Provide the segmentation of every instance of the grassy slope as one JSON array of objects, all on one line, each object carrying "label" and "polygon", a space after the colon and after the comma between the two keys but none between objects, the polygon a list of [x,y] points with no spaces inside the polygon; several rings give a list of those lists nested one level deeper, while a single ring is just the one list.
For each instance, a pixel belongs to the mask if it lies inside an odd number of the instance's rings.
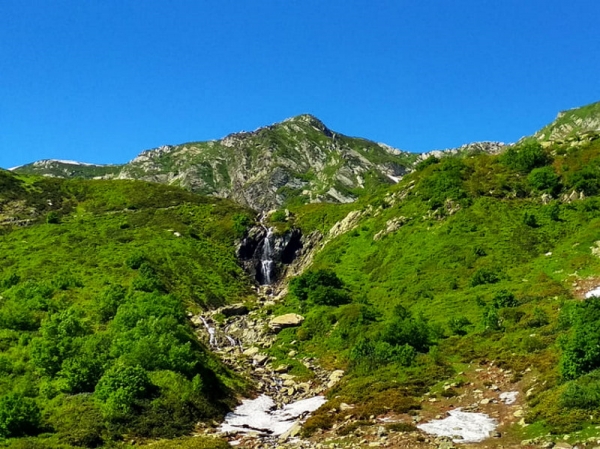
[{"label": "grassy slope", "polygon": [[[186,310],[196,310],[250,298],[249,282],[237,264],[233,250],[233,214],[247,212],[227,201],[200,197],[175,188],[130,181],[20,180],[3,172],[2,205],[18,203],[37,208],[33,216],[38,223],[26,228],[5,228],[0,238],[2,293],[0,303],[0,358],[3,374],[0,384],[0,415],[6,412],[5,398],[16,394],[22,403],[35,402],[41,418],[27,428],[3,429],[4,437],[43,432],[33,443],[47,448],[57,444],[96,445],[119,438],[122,433],[145,436],[174,436],[189,433],[196,421],[217,416],[231,404],[231,394],[245,384],[224,368],[204,347],[197,343],[185,315]],[[107,396],[93,391],[111,369],[119,374],[126,366],[142,366],[147,385],[134,394],[113,383]],[[52,223],[43,222],[54,213]]]},{"label": "grassy slope", "polygon": [[[575,307],[572,284],[593,277],[599,285],[600,261],[591,251],[600,235],[600,203],[594,181],[587,184],[588,198],[568,204],[555,201],[544,205],[525,173],[512,169],[501,157],[481,155],[431,165],[411,174],[385,195],[374,196],[353,207],[364,211],[359,226],[336,239],[317,255],[313,269],[332,268],[344,282],[354,298],[353,303],[335,308],[300,303],[290,295],[281,310],[302,312],[308,317],[300,330],[283,332],[275,354],[283,358],[295,339],[301,353],[320,357],[324,363],[350,370],[348,381],[335,391],[339,400],[363,403],[366,417],[399,395],[397,411],[407,410],[410,396],[420,395],[442,379],[451,378],[473,360],[491,360],[520,374],[529,366],[547,383],[545,389],[530,397],[531,412],[528,419],[537,423],[530,432],[569,432],[585,426],[590,417],[576,407],[563,407],[561,397],[565,389],[580,380],[567,382],[561,376],[558,363],[563,354],[558,341],[569,338],[570,313]],[[427,324],[431,341],[429,354],[423,353],[408,367],[392,361],[379,361],[365,369],[366,364],[352,356],[362,339],[381,340],[397,314],[395,305],[403,305],[417,321],[421,315]],[[596,142],[566,152],[559,149],[552,157],[552,167],[560,177],[555,197],[583,185],[577,175],[582,170],[591,170],[596,180],[600,172],[600,144]],[[348,206],[312,206],[318,214],[298,210],[298,222],[308,230],[326,228],[325,223],[346,215]],[[373,238],[391,218],[407,217],[406,224],[377,241]],[[510,307],[493,307],[494,299],[505,292],[513,293],[516,303]],[[332,418],[330,414],[317,416],[309,426],[329,426]],[[466,322],[458,333],[451,324],[459,320]],[[483,273],[490,282],[478,283]],[[449,213],[457,204],[461,210]],[[489,312],[495,314],[490,326]],[[405,199],[393,201],[394,196]]]}]

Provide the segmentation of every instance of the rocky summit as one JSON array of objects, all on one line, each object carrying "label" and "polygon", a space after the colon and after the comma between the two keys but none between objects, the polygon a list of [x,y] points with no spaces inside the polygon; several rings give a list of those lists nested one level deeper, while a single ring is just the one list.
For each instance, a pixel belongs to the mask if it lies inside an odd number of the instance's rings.
[{"label": "rocky summit", "polygon": [[349,137],[331,130],[312,115],[300,115],[276,124],[260,128],[252,132],[242,132],[231,134],[220,140],[163,146],[143,152],[127,164],[103,166],[56,160],[40,161],[13,169],[14,172],[67,178],[72,177],[114,179],[135,179],[179,186],[197,193],[229,198],[257,210],[263,210],[290,203],[331,202],[347,203],[355,200],[360,193],[382,184],[394,184],[405,174],[416,155],[400,151],[386,145],[364,139]]}]

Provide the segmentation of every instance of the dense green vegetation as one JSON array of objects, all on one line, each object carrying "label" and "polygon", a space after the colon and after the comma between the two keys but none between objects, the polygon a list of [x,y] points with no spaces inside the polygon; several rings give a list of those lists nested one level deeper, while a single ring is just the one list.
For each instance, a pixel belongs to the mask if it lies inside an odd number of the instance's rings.
[{"label": "dense green vegetation", "polygon": [[2,206],[5,213],[20,207],[34,224],[27,227],[4,226],[0,239],[0,334],[0,438],[30,437],[31,447],[95,447],[119,443],[123,436],[148,438],[173,437],[190,434],[197,422],[219,417],[234,403],[233,394],[246,387],[243,381],[231,373],[197,340],[186,316],[187,312],[250,298],[249,281],[235,261],[232,243],[239,232],[240,218],[250,213],[224,200],[202,198],[176,188],[130,181],[62,181],[50,179],[20,179],[2,171]]},{"label": "dense green vegetation", "polygon": [[[395,186],[378,171],[361,172],[361,187],[349,188],[335,178],[346,162],[365,157],[374,163],[392,166],[413,161],[417,156],[394,155],[372,142],[336,135],[311,116],[302,116],[250,133],[229,136],[229,141],[244,140],[236,149],[248,164],[264,165],[261,158],[301,159],[305,138],[316,148],[324,172],[287,173],[277,164],[278,194],[286,205],[264,217],[278,237],[299,226],[304,235],[323,234],[309,270],[291,280],[285,301],[267,307],[265,314],[297,312],[306,318],[300,327],[282,329],[269,355],[300,379],[313,375],[301,360],[312,356],[327,369],[344,369],[346,377],[329,392],[329,401],[305,424],[305,435],[339,424],[338,435],[351,434],[373,416],[391,411],[412,414],[421,407],[423,394],[453,397],[455,389],[442,390],[443,382],[461,386],[479,365],[491,365],[510,372],[528,406],[520,436],[573,433],[583,429],[597,437],[600,420],[600,298],[584,298],[585,291],[600,285],[600,140],[590,131],[581,139],[576,128],[597,111],[598,103],[565,114],[542,132],[543,142],[528,138],[499,155],[469,152],[423,160]],[[162,447],[201,448],[228,447],[223,441],[188,437],[198,423],[220,418],[247,386],[198,341],[188,319],[189,313],[236,302],[253,302],[252,283],[235,260],[234,245],[256,222],[255,212],[221,199],[202,197],[178,188],[138,182],[41,178],[0,171],[0,410],[0,447],[26,448],[129,447],[130,440]],[[191,167],[202,180],[199,192],[214,192],[231,181],[229,160],[216,158],[235,147],[224,141],[175,146],[155,157],[153,175]],[[311,195],[323,195],[333,187],[340,194],[359,198],[352,204],[308,203]],[[358,421],[346,425],[342,402],[354,405],[352,413]],[[194,156],[179,168],[172,156],[180,151]],[[351,213],[347,229],[330,235],[331,228]],[[563,140],[548,138],[561,125],[568,131]],[[131,175],[143,175],[143,166],[131,165]],[[283,180],[289,174],[298,183],[292,189]],[[312,192],[306,193],[301,183],[311,183]],[[337,151],[318,153],[331,145]]]},{"label": "dense green vegetation", "polygon": [[[305,323],[297,330],[284,330],[273,353],[282,358],[295,339],[299,353],[318,357],[326,364],[349,371],[348,380],[331,393],[335,397],[308,424],[307,430],[328,426],[345,415],[331,412],[341,402],[361,403],[364,416],[395,406],[388,403],[390,396],[397,399],[397,411],[415,406],[415,399],[443,380],[452,379],[469,364],[492,359],[499,366],[513,370],[515,381],[524,376],[528,367],[538,380],[530,385],[528,422],[536,422],[537,432],[570,432],[598,422],[588,411],[600,406],[600,369],[598,301],[575,299],[572,284],[587,280],[587,285],[600,285],[600,259],[594,253],[600,225],[600,203],[595,185],[600,179],[600,144],[596,141],[565,151],[559,146],[544,149],[531,139],[499,156],[467,155],[427,160],[388,193],[364,198],[352,208],[363,212],[357,226],[329,243],[316,257],[313,269],[290,282],[290,294],[280,311],[297,311],[306,315]],[[295,209],[297,223],[309,231],[321,229],[319,221],[348,214],[347,206],[319,205],[309,214],[303,208]],[[352,299],[342,301],[306,300],[320,288],[316,278],[336,278],[336,286]],[[400,217],[398,229],[374,238],[391,221]],[[576,200],[560,200],[577,190]]]}]

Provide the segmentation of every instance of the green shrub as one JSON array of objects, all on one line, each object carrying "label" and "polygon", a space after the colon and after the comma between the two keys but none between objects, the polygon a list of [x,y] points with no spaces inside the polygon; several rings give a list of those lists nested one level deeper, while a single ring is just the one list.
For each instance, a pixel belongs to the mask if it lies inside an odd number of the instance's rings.
[{"label": "green shrub", "polygon": [[537,168],[542,167],[550,163],[551,161],[550,157],[546,154],[539,142],[535,141],[526,141],[524,143],[510,147],[500,158],[503,163],[514,170],[524,173],[528,173]]},{"label": "green shrub", "polygon": [[526,211],[523,213],[522,220],[523,224],[530,227],[535,228],[539,226],[537,220],[536,216],[532,213]]},{"label": "green shrub", "polygon": [[252,223],[252,219],[245,214],[238,214],[233,215],[233,229],[236,237],[239,238],[243,237]]},{"label": "green shrub", "polygon": [[46,223],[51,224],[59,224],[60,222],[60,218],[59,214],[55,211],[50,211],[46,216]]},{"label": "green shrub", "polygon": [[495,294],[492,300],[492,305],[497,308],[507,308],[514,307],[518,306],[518,302],[515,297],[513,293],[506,290],[502,290]]},{"label": "green shrub", "polygon": [[577,304],[573,311],[573,327],[570,338],[564,341],[560,367],[563,378],[568,379],[576,379],[582,375],[600,367],[600,345],[597,344],[600,339],[600,298],[592,297],[581,303]]},{"label": "green shrub", "polygon": [[471,278],[470,282],[471,288],[479,285],[492,284],[499,282],[500,278],[499,274],[496,269],[488,268],[484,267],[479,269],[475,272]]},{"label": "green shrub", "polygon": [[556,193],[559,189],[559,177],[551,166],[536,168],[532,170],[527,179],[531,187],[537,191],[552,194]]},{"label": "green shrub", "polygon": [[448,322],[448,326],[451,332],[455,335],[463,336],[467,334],[468,327],[472,324],[466,317],[463,316],[451,318]]},{"label": "green shrub", "polygon": [[287,218],[285,210],[281,209],[279,209],[269,216],[270,221],[273,222],[279,223],[283,223],[287,221]]},{"label": "green shrub", "polygon": [[576,191],[583,192],[586,196],[597,195],[600,191],[600,168],[595,165],[587,165],[567,177],[567,187]]},{"label": "green shrub", "polygon": [[10,393],[0,397],[0,437],[8,438],[11,437],[18,437],[28,435],[34,435],[40,431],[41,425],[41,416],[40,411],[34,400],[15,393]]},{"label": "green shrub", "polygon": [[101,401],[101,409],[104,416],[111,421],[120,420],[131,418],[135,408],[139,405],[141,400],[149,398],[153,395],[154,390],[147,373],[143,368],[135,366],[126,366],[118,364],[110,368],[102,377],[98,383],[95,390],[95,396]]},{"label": "green shrub", "polygon": [[290,292],[301,301],[307,301],[319,305],[337,306],[349,303],[351,298],[345,289],[342,282],[333,271],[324,269],[314,271],[309,271],[291,280],[289,287]]}]

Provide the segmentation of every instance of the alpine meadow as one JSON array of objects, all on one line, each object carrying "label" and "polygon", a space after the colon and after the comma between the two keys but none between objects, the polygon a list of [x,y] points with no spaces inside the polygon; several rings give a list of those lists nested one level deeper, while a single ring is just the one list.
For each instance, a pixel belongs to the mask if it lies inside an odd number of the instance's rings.
[{"label": "alpine meadow", "polygon": [[600,102],[560,113],[554,122],[513,144],[478,142],[447,150],[418,154],[336,132],[308,113],[250,132],[234,133],[220,140],[165,146],[145,151],[127,164],[97,165],[56,159],[38,161],[0,173],[0,447],[17,449],[134,448],[349,448],[372,447],[407,448],[598,447],[600,439]]}]

